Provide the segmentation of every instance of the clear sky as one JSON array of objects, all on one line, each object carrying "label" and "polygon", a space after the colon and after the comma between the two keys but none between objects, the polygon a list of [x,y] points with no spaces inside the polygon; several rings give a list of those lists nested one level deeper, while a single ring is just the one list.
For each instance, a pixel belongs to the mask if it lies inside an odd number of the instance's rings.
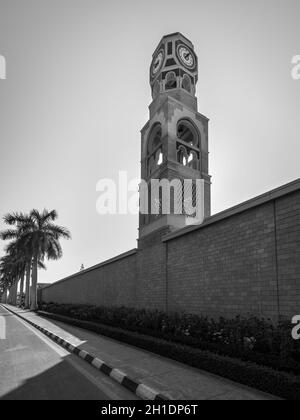
[{"label": "clear sky", "polygon": [[151,100],[148,76],[153,51],[164,34],[180,31],[194,43],[199,59],[199,80],[197,92],[200,112],[210,117],[210,172],[212,176],[212,204],[213,214],[299,177],[300,134],[300,82],[291,78],[292,57],[300,54],[300,0],[294,0],[179,0],[0,0],[0,52],[7,60],[7,79],[0,82],[0,216],[11,211],[28,211],[32,208],[57,209],[60,223],[70,228],[73,238],[71,242],[63,242],[64,257],[61,261],[49,263],[47,272],[40,272],[40,282],[53,282],[80,269],[82,263],[87,267],[136,247],[138,220],[136,216],[99,216],[96,211],[96,182],[102,178],[117,178],[119,170],[126,170],[132,178],[140,177],[140,130],[148,119],[148,106]]}]

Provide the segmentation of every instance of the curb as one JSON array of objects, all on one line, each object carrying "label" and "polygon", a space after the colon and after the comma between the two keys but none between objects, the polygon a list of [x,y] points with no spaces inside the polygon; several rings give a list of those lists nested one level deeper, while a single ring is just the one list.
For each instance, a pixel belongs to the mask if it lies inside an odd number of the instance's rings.
[{"label": "curb", "polygon": [[73,345],[50,331],[45,329],[8,308],[2,304],[4,308],[37,329],[58,344],[66,349],[70,352],[78,356],[98,370],[111,378],[143,400],[170,400],[169,398],[157,392],[145,385],[132,379],[127,375],[121,371],[106,364],[105,362],[82,349]]}]

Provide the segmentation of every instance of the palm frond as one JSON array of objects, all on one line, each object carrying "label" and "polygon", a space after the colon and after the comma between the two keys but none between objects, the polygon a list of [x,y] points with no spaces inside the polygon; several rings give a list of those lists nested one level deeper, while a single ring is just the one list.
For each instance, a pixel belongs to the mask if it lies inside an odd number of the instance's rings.
[{"label": "palm frond", "polygon": [[16,230],[11,229],[7,229],[7,230],[0,232],[0,239],[5,240],[3,241],[9,240],[13,240],[18,238],[19,236],[19,232]]},{"label": "palm frond", "polygon": [[40,220],[40,214],[38,210],[36,209],[32,209],[29,215],[29,216],[32,221],[39,226]]},{"label": "palm frond", "polygon": [[45,230],[46,230],[56,238],[54,239],[58,239],[62,238],[67,240],[71,239],[71,234],[69,230],[67,228],[60,226],[52,224],[48,224],[46,225],[45,226]]},{"label": "palm frond", "polygon": [[10,213],[5,215],[3,218],[5,224],[10,225],[23,224],[28,218],[28,216],[21,212],[20,213],[14,212],[15,213]]},{"label": "palm frond", "polygon": [[49,211],[46,209],[44,209],[41,215],[40,215],[42,223],[45,224],[52,221],[52,222],[56,220],[58,218],[58,214],[56,210]]},{"label": "palm frond", "polygon": [[40,269],[47,270],[47,269],[44,263],[40,260],[38,262],[38,268]]},{"label": "palm frond", "polygon": [[57,260],[61,258],[63,254],[62,251],[61,245],[60,245],[59,241],[55,240],[56,239],[53,239],[49,240],[47,248],[45,251],[45,253],[48,259],[51,260]]}]

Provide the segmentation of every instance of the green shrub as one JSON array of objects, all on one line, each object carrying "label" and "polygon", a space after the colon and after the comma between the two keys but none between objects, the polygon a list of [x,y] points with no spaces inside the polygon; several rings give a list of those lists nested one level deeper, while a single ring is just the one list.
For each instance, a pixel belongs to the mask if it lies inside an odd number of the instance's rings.
[{"label": "green shrub", "polygon": [[151,336],[194,348],[209,351],[220,355],[233,357],[245,361],[251,361],[263,366],[267,366],[279,371],[291,372],[300,375],[300,348],[299,343],[292,339],[291,334],[292,326],[290,322],[282,321],[275,326],[268,320],[251,317],[237,317],[233,319],[220,318],[218,321],[192,314],[178,313],[169,314],[159,311],[141,310],[123,307],[118,308],[100,307],[85,305],[79,305],[44,303],[40,309],[47,312],[71,317],[79,320],[96,322],[113,327],[121,328],[130,331]]}]

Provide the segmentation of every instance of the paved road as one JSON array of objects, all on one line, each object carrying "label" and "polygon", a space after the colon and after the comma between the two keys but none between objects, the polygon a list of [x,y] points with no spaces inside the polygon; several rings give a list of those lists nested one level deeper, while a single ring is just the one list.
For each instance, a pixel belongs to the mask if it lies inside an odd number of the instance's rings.
[{"label": "paved road", "polygon": [[0,400],[100,400],[137,399],[134,395],[76,356],[69,353],[36,330],[0,306]]}]

